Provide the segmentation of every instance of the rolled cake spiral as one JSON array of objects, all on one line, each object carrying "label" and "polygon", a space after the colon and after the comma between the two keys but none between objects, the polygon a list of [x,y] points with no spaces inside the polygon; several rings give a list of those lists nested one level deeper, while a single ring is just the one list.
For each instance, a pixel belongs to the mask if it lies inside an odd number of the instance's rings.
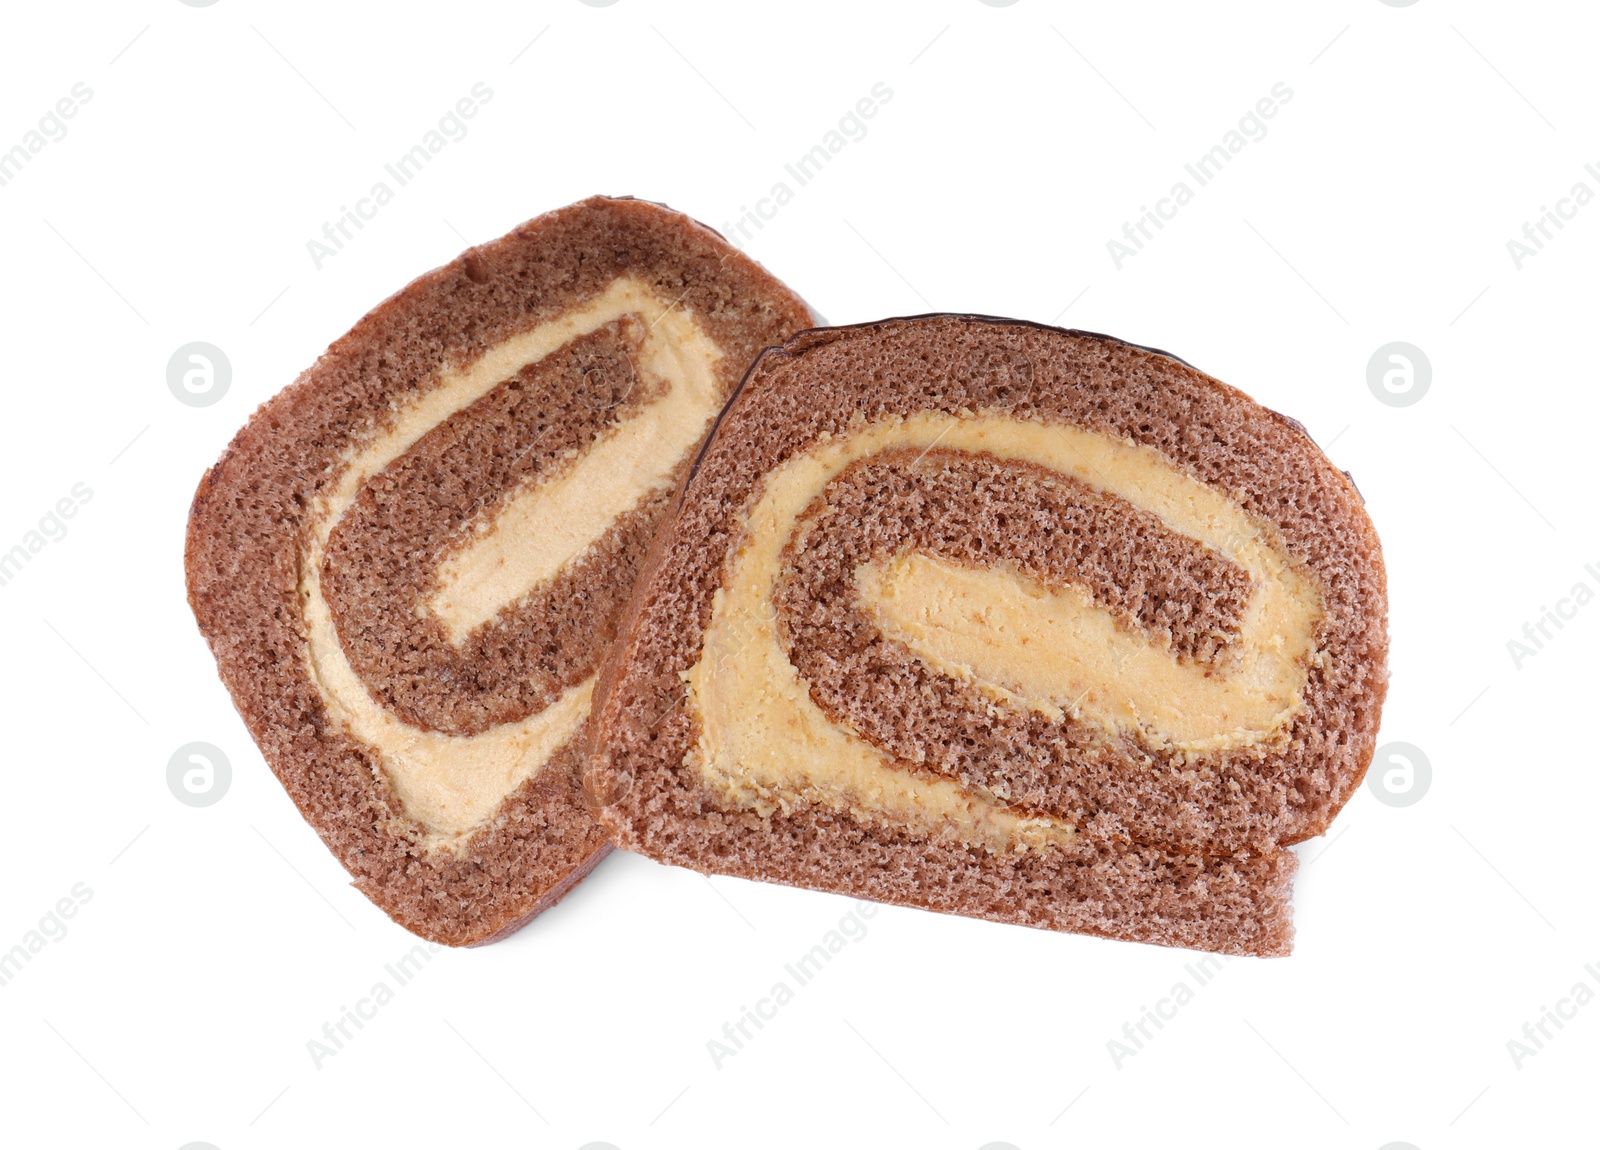
[{"label": "rolled cake spiral", "polygon": [[1385,583],[1377,540],[1354,487],[1296,425],[1176,359],[1104,337],[978,317],[934,316],[801,334],[761,358],[719,422],[651,559],[603,681],[587,789],[618,844],[664,861],[1001,920],[1236,953],[1287,953],[1293,843],[1322,832],[1359,782],[1371,755],[1386,681]]},{"label": "rolled cake spiral", "polygon": [[655,528],[713,420],[755,353],[809,323],[809,312],[792,293],[706,228],[654,204],[596,198],[540,218],[414,282],[362,320],[293,385],[261,408],[201,483],[190,518],[187,559],[191,603],[237,706],[284,787],[372,900],[417,934],[452,944],[480,943],[512,931],[575,884],[609,847],[583,804],[578,784],[594,678]]}]

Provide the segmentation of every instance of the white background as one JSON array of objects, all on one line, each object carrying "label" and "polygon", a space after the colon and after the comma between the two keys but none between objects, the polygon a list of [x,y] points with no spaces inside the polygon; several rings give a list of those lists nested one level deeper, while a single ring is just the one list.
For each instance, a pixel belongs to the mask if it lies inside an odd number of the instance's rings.
[{"label": "white background", "polygon": [[[1585,208],[1519,271],[1505,244],[1600,162],[1593,6],[1359,1],[1297,5],[862,4],[464,3],[440,5],[134,1],[6,7],[0,148],[10,147],[80,80],[94,96],[0,193],[5,380],[0,442],[0,551],[81,482],[94,497],[1,592],[7,802],[0,952],[19,942],[79,882],[93,896],[0,993],[0,1141],[24,1146],[338,1146],[378,1144],[615,1147],[1156,1145],[1440,1148],[1591,1144],[1600,1004],[1587,1005],[1518,1069],[1506,1044],[1600,963],[1593,867],[1597,605],[1589,605],[1518,669],[1506,644],[1600,564],[1594,507],[1596,205]],[[745,246],[837,324],[932,310],[974,310],[1100,330],[1168,349],[1298,419],[1358,481],[1383,540],[1390,578],[1393,682],[1380,741],[1416,744],[1434,768],[1422,801],[1394,809],[1363,788],[1324,839],[1302,846],[1293,958],[1232,961],[1119,1069],[1106,1044],[1170,990],[1194,954],[887,909],[736,1056],[717,1069],[705,1045],[851,909],[848,900],[678,871],[619,854],[532,928],[491,949],[441,953],[320,1069],[306,1046],[414,943],[357,893],[269,775],[220,685],[182,596],[181,535],[195,482],[243,421],[367,309],[413,276],[531,216],[598,191],[659,199],[721,228],[757,201],[879,81],[893,100]],[[450,147],[319,271],[305,244],[481,80],[494,96]],[[1254,142],[1119,271],[1105,246],[1280,81],[1294,96]],[[179,804],[165,784],[168,756],[196,739],[216,744],[233,761],[232,789],[204,810]],[[234,366],[231,390],[208,408],[181,405],[166,388],[168,356],[193,339],[219,345]],[[1368,357],[1395,339],[1424,349],[1434,382],[1420,403],[1393,408],[1368,391]]]}]

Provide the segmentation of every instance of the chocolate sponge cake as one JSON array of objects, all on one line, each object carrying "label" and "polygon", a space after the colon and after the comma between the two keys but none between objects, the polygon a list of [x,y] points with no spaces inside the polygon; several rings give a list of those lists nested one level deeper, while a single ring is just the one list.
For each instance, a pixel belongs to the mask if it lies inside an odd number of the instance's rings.
[{"label": "chocolate sponge cake", "polygon": [[625,626],[601,678],[586,792],[619,846],[688,867],[1033,926],[1237,954],[1282,955],[1291,948],[1292,844],[1323,832],[1365,774],[1386,687],[1386,589],[1378,542],[1355,487],[1294,423],[1172,357],[1101,336],[984,317],[930,316],[799,334],[759,358],[706,445],[636,588]]},{"label": "chocolate sponge cake", "polygon": [[240,713],[287,792],[367,896],[407,929],[444,944],[477,944],[508,934],[560,897],[610,849],[582,799],[579,774],[596,671],[651,539],[711,423],[757,353],[811,322],[799,298],[711,231],[684,216],[643,201],[596,198],[539,218],[413,282],[362,319],[291,386],[261,407],[199,484],[189,521],[186,561],[190,603]]}]

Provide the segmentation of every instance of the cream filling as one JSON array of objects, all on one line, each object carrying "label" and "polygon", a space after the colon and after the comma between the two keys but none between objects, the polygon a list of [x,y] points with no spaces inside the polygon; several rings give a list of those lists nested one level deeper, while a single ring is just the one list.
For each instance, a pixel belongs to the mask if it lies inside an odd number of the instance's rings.
[{"label": "cream filling", "polygon": [[933,666],[973,683],[993,700],[1090,721],[1105,730],[1137,729],[1144,739],[1196,753],[1255,744],[1278,735],[1299,708],[1321,599],[1270,531],[1225,495],[1178,470],[1156,451],[1068,426],[984,414],[965,417],[923,413],[857,426],[787,461],[767,476],[748,513],[713,604],[699,662],[686,674],[688,704],[700,720],[700,738],[688,757],[708,786],[731,802],[766,814],[808,802],[1002,851],[1070,841],[1075,829],[1061,820],[1020,816],[997,805],[993,795],[913,774],[820,710],[779,642],[774,596],[785,548],[807,506],[847,465],[892,448],[943,448],[1026,462],[1081,480],[1157,515],[1172,530],[1193,537],[1246,569],[1253,587],[1229,667],[1211,674],[1118,627],[1109,612],[1076,588],[1046,590],[1003,569],[977,573],[921,556],[863,567],[856,575],[865,600],[887,626]]},{"label": "cream filling", "polygon": [[701,441],[722,400],[714,366],[722,353],[688,317],[670,313],[657,319],[640,350],[642,374],[671,382],[666,394],[602,436],[563,472],[528,485],[506,502],[490,521],[439,567],[438,586],[427,604],[458,645],[503,608],[551,579],[561,568],[600,539],[616,519],[640,503],[646,493],[661,490],[673,481],[672,468]]},{"label": "cream filling", "polygon": [[970,683],[995,701],[1033,709],[1058,722],[1068,714],[1111,731],[1137,732],[1146,743],[1196,753],[1254,742],[1285,726],[1297,704],[1304,671],[1281,654],[1287,644],[1308,641],[1316,598],[1302,599],[1282,583],[1265,584],[1230,651],[1224,673],[1212,674],[1202,665],[1180,662],[1142,633],[1126,630],[1083,586],[1049,587],[1005,568],[977,568],[913,553],[882,563],[863,564],[855,575],[863,604],[888,637],[899,640],[934,669]]},{"label": "cream filling", "polygon": [[[589,711],[593,677],[569,689],[539,713],[465,737],[410,726],[379,704],[350,664],[338,636],[319,580],[328,539],[367,481],[401,456],[433,427],[475,402],[524,366],[628,313],[642,314],[649,328],[641,353],[641,370],[668,382],[666,394],[602,437],[564,473],[516,494],[458,557],[443,566],[447,625],[459,638],[549,577],[601,536],[615,517],[670,480],[673,471],[718,410],[713,367],[721,353],[689,314],[673,310],[638,280],[622,276],[602,295],[562,317],[498,344],[469,365],[443,371],[436,386],[396,412],[392,425],[370,441],[347,451],[339,481],[314,505],[300,569],[300,590],[308,634],[308,670],[334,723],[372,751],[376,769],[389,780],[407,815],[427,828],[425,847],[455,850],[581,726]],[[585,482],[601,493],[591,506]],[[538,506],[546,499],[557,511],[547,514]],[[554,520],[561,529],[540,534]]]}]

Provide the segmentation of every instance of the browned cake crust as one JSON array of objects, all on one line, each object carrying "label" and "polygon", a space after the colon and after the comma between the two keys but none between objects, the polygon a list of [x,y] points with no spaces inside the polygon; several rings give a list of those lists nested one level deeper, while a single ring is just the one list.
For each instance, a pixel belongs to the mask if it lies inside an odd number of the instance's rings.
[{"label": "browned cake crust", "polygon": [[[1352,481],[1332,466],[1299,425],[1172,357],[1106,337],[987,317],[929,316],[800,334],[760,357],[708,441],[635,590],[623,631],[600,680],[586,791],[619,846],[684,866],[1016,923],[1237,954],[1288,954],[1294,843],[1321,833],[1361,781],[1372,753],[1387,681],[1386,586],[1378,541]],[[887,634],[859,597],[854,575],[864,563],[915,553],[974,568],[1000,568],[1047,587],[1080,587],[1125,631],[1205,675],[1229,673],[1253,580],[1238,564],[1094,482],[939,442],[872,453],[835,473],[797,519],[770,597],[776,641],[816,710],[914,779],[950,782],[1002,810],[1076,827],[1070,846],[998,850],[808,795],[742,802],[706,782],[696,673],[734,558],[744,553],[748,519],[775,471],[871,426],[932,412],[955,421],[996,414],[1029,424],[1064,425],[1155,452],[1175,471],[1227,496],[1312,586],[1320,610],[1307,640],[1299,707],[1274,736],[1256,744],[1201,751],[995,701]]]},{"label": "browned cake crust", "polygon": [[[587,720],[455,850],[429,845],[426,827],[408,813],[377,752],[334,713],[316,675],[305,587],[314,512],[335,491],[352,453],[394,431],[399,415],[497,347],[596,300],[623,275],[641,283],[674,314],[689,316],[722,354],[714,369],[718,407],[758,352],[811,322],[799,298],[706,227],[644,200],[594,198],[538,218],[416,280],[360,320],[289,387],[259,409],[198,486],[187,531],[186,563],[189,600],[237,707],[279,781],[364,893],[405,928],[452,946],[483,943],[509,934],[566,893],[610,848],[580,797],[579,772]],[[638,367],[639,350],[653,323],[629,312],[519,368],[476,400],[440,421],[367,480],[329,533],[317,574],[343,653],[373,701],[411,730],[465,738],[536,715],[595,672],[656,527],[691,459],[686,451],[665,490],[652,490],[560,571],[455,643],[424,605],[442,561],[461,550],[514,493],[569,466],[602,437],[660,398],[665,385]]]}]

